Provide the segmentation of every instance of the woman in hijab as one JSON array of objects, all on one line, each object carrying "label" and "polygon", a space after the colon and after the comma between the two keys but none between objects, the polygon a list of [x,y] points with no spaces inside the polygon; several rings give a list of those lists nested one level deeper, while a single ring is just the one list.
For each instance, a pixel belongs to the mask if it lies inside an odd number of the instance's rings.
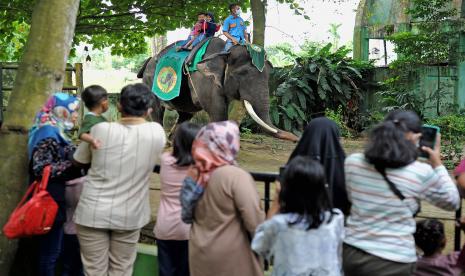
[{"label": "woman in hijab", "polygon": [[344,168],[345,153],[339,141],[340,137],[339,128],[335,122],[325,117],[320,117],[312,120],[306,128],[301,139],[291,155],[289,161],[298,156],[307,156],[318,161],[324,166],[326,178],[328,186],[328,191],[334,207],[340,209],[346,216],[350,210],[350,203],[348,199],[345,185]]},{"label": "woman in hijab", "polygon": [[[228,121],[209,124],[201,129],[192,146],[192,151],[195,164],[189,172],[184,184],[181,194],[181,201],[183,209],[183,220],[186,220],[186,208],[192,208],[192,224],[189,243],[189,264],[191,276],[225,275],[264,275],[259,261],[251,249],[251,242],[256,228],[264,219],[264,214],[260,207],[260,199],[253,180],[249,173],[238,167],[235,161],[239,150],[239,129],[235,123]],[[195,202],[186,203],[186,197],[190,196],[189,191],[198,196]],[[190,185],[194,185],[189,189],[185,189]]]},{"label": "woman in hijab", "polygon": [[[81,176],[81,170],[72,165],[71,156],[75,149],[67,132],[73,128],[77,118],[79,105],[79,101],[77,98],[64,93],[54,93],[47,101],[35,118],[35,122],[29,132],[28,150],[29,162],[29,171],[31,180],[41,178],[43,170],[46,165],[51,165],[51,174],[47,188],[48,191],[59,207],[52,229],[47,234],[34,237],[38,245],[38,275],[55,275],[55,269],[56,263],[62,251],[63,235],[64,237],[63,225],[66,219],[65,192],[66,181],[77,178]],[[65,264],[63,273],[67,274],[68,264]],[[75,272],[79,267],[71,267]]]}]

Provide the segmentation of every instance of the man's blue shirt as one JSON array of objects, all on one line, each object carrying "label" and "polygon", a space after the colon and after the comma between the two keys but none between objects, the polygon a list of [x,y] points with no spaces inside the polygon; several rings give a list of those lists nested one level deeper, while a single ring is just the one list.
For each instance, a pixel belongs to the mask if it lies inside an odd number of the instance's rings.
[{"label": "man's blue shirt", "polygon": [[223,24],[223,32],[227,32],[233,37],[239,41],[241,40],[245,40],[244,33],[246,29],[246,27],[244,23],[244,20],[240,17],[239,16],[235,18],[232,14],[226,18],[226,19]]}]

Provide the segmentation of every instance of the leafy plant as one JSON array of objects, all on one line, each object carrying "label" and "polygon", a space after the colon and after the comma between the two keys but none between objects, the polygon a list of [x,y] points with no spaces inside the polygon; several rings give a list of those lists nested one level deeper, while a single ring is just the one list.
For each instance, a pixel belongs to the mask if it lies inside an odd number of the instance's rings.
[{"label": "leafy plant", "polygon": [[442,141],[441,143],[442,155],[445,164],[448,169],[453,169],[459,162],[463,156],[463,152],[465,140],[465,117],[461,114],[455,114],[451,115],[443,116],[433,119],[428,119],[426,123],[440,127],[441,137]]},{"label": "leafy plant", "polygon": [[346,56],[351,52],[346,47],[342,47],[333,52],[331,50],[333,44],[329,43],[323,47],[317,47],[313,45],[303,45],[303,51],[293,54],[296,58],[293,66],[284,68],[275,72],[274,77],[280,83],[272,93],[270,112],[273,123],[288,131],[300,134],[313,115],[324,113],[327,108],[337,110],[341,105],[344,121],[349,127],[359,129],[358,120],[361,95],[360,91],[366,84],[362,75],[371,67],[371,63],[356,62]]},{"label": "leafy plant", "polygon": [[341,136],[347,138],[354,138],[354,136],[352,132],[347,126],[344,120],[343,111],[342,106],[339,106],[337,110],[326,109],[325,114],[326,117],[334,121],[338,126],[341,133]]}]

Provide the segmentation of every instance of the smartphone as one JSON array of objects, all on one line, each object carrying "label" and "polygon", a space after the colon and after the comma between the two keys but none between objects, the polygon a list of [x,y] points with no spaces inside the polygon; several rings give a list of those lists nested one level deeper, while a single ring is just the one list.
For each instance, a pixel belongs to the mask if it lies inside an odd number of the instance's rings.
[{"label": "smartphone", "polygon": [[420,149],[420,157],[427,158],[429,158],[429,154],[422,150],[421,149],[424,145],[424,147],[428,147],[432,149],[434,149],[436,141],[436,136],[437,138],[438,133],[440,133],[440,128],[436,126],[430,125],[423,125],[422,128],[422,135],[420,139],[419,145]]}]

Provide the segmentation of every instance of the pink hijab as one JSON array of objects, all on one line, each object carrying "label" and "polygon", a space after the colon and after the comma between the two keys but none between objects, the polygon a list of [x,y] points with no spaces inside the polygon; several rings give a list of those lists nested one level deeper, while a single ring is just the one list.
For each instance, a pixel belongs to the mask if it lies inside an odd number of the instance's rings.
[{"label": "pink hijab", "polygon": [[211,175],[216,168],[227,165],[236,165],[236,159],[240,146],[239,129],[236,123],[232,121],[212,122],[201,129],[193,143],[192,152],[196,167],[199,175],[196,183],[205,188]]}]

